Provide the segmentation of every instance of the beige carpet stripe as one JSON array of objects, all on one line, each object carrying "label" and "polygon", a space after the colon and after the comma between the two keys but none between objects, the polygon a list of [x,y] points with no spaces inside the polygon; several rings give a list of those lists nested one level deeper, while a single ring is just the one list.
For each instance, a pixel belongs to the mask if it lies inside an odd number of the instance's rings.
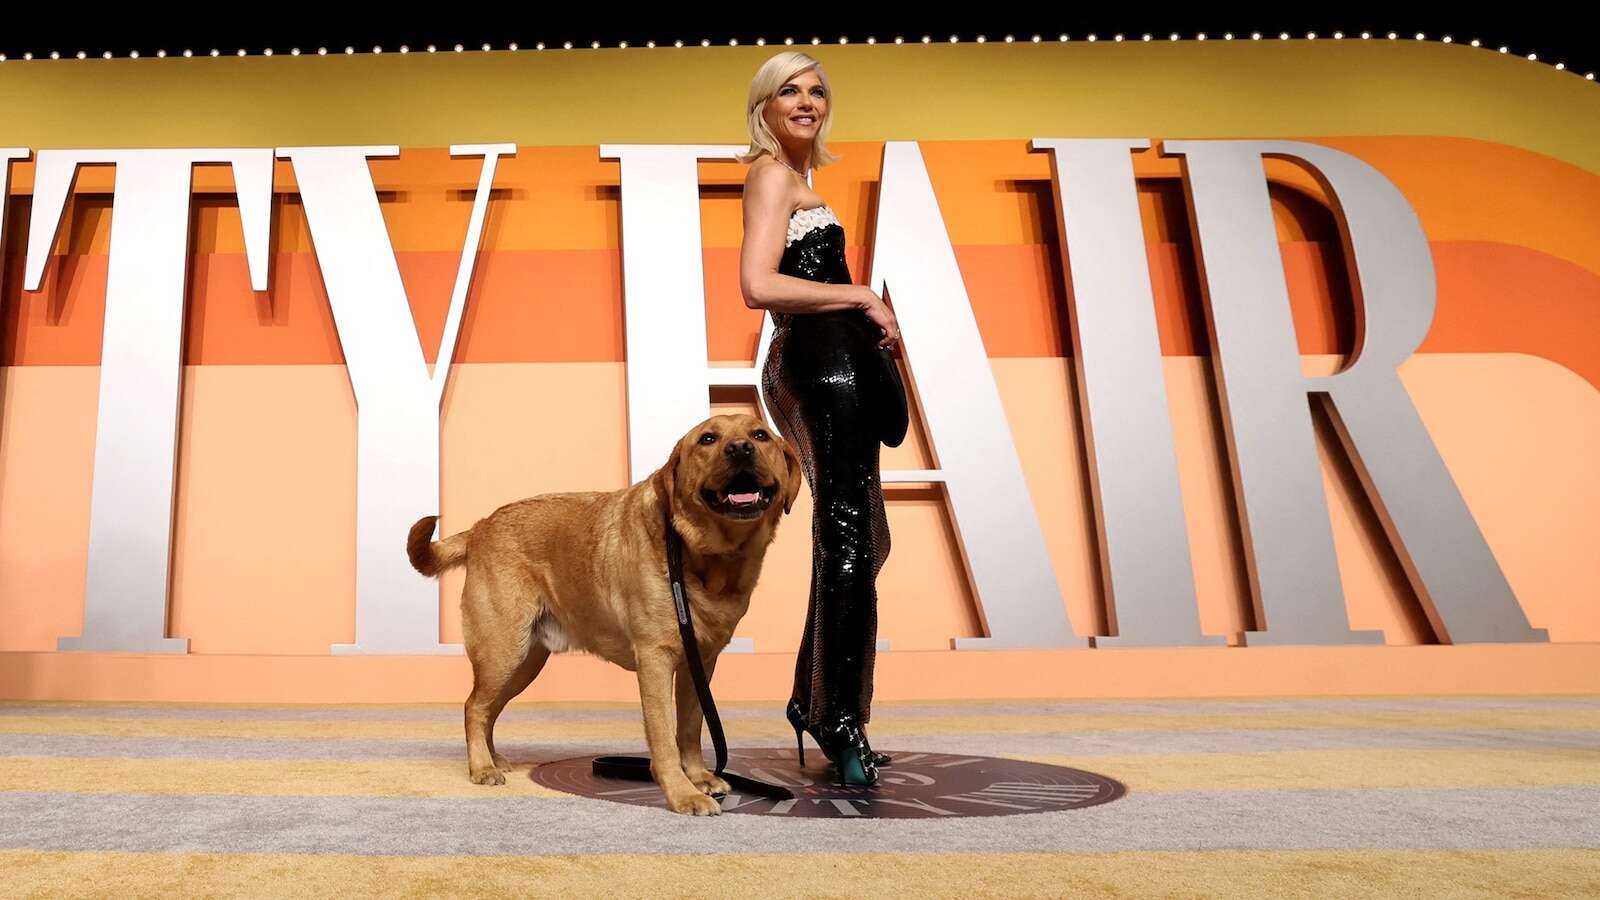
[{"label": "beige carpet stripe", "polygon": [[529,765],[518,766],[502,786],[474,785],[468,778],[464,750],[460,761],[181,760],[161,759],[13,757],[0,761],[0,792],[40,791],[103,794],[402,797],[453,799],[515,799],[567,797],[573,796],[540,786],[528,777]]},{"label": "beige carpet stripe", "polygon": [[385,897],[610,896],[693,897],[907,896],[1298,897],[1591,897],[1600,895],[1600,851],[1559,849],[1440,851],[1362,849],[1358,850],[1057,853],[842,854],[716,854],[677,856],[628,854],[543,857],[377,856],[260,853],[169,853],[0,851],[0,895],[33,897],[140,896],[381,896]]}]

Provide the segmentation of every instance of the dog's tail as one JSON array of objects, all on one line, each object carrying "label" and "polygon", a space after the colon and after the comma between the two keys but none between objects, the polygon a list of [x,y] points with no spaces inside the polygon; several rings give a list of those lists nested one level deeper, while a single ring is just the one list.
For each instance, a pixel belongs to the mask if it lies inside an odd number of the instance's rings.
[{"label": "dog's tail", "polygon": [[435,577],[443,571],[459,564],[466,558],[468,532],[462,532],[437,542],[431,540],[438,516],[427,516],[415,523],[410,530],[407,542],[407,551],[410,562],[422,574],[429,577]]}]

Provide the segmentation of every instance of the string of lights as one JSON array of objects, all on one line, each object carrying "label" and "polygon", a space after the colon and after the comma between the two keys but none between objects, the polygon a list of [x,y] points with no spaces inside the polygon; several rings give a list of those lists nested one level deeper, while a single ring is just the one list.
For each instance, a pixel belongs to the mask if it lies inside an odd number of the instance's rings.
[{"label": "string of lights", "polygon": [[[1288,31],[1236,33],[1231,31],[1218,34],[1199,32],[1187,35],[1176,32],[1161,34],[1147,32],[1136,35],[1088,33],[1076,38],[1068,33],[989,36],[983,33],[969,36],[924,34],[910,38],[900,35],[882,40],[870,35],[856,42],[872,45],[892,45],[946,43],[1031,43],[1083,41],[1088,42],[1221,41],[1306,40],[1389,40],[1435,41],[1445,44],[1462,44],[1492,52],[1519,56],[1595,82],[1595,72],[1570,70],[1565,61],[1535,52],[1514,51],[1509,45],[1497,45],[1477,39],[1458,41],[1451,35],[1431,36],[1423,32],[1403,34],[1395,31],[1376,33],[1370,31],[1292,34]],[[350,43],[342,47],[319,46],[313,50],[293,47],[286,51],[289,56],[313,55],[317,56],[398,53],[529,52],[614,49],[709,48],[716,46],[741,46],[741,39],[734,37],[722,42],[704,38],[696,42],[683,40],[605,43],[601,41],[548,43],[541,41],[526,47],[516,42],[448,45],[429,44],[413,48],[409,43],[387,48],[381,44],[359,47]],[[69,55],[77,60],[163,58],[175,55],[184,58],[233,56],[238,57],[283,55],[273,48],[224,50],[216,46],[199,52],[189,47],[174,54],[163,48],[148,54],[135,49],[119,54],[107,49],[95,55],[82,49]],[[800,39],[788,35],[780,41],[760,37],[744,42],[755,46],[849,44],[854,41],[846,35],[831,40],[816,36]],[[27,50],[17,57],[0,52],[0,63],[11,61],[32,62],[63,59],[67,55],[55,50],[41,56]]]}]

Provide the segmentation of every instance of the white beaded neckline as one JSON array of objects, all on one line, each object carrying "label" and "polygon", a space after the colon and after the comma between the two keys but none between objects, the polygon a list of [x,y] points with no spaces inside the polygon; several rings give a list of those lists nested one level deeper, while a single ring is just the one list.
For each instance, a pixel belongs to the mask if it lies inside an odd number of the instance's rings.
[{"label": "white beaded neckline", "polygon": [[795,210],[788,223],[786,247],[791,245],[812,231],[833,224],[840,224],[834,213],[827,205],[818,207]]}]

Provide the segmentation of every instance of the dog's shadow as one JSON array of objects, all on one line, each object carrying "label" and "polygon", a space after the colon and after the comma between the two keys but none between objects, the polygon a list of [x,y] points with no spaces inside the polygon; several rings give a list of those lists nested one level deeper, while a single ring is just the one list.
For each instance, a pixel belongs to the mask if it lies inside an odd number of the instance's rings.
[{"label": "dog's shadow", "polygon": [[[648,746],[642,737],[631,741],[619,741],[603,744],[561,744],[553,745],[535,740],[515,741],[498,741],[496,748],[514,768],[529,767],[534,768],[571,759],[615,755],[649,757]],[[434,758],[459,760],[460,748],[453,743],[447,746],[440,744],[429,756]],[[741,746],[770,743],[757,740],[740,742]],[[770,742],[773,748],[789,745],[781,742]],[[709,760],[712,748],[708,745],[703,748]]]},{"label": "dog's shadow", "polygon": [[[563,745],[553,746],[532,741],[497,742],[497,750],[514,766],[529,766],[536,767],[569,759],[618,754],[648,756],[648,748],[641,738],[638,742],[621,742],[603,745]],[[459,748],[452,748],[455,755],[459,756]]]}]

